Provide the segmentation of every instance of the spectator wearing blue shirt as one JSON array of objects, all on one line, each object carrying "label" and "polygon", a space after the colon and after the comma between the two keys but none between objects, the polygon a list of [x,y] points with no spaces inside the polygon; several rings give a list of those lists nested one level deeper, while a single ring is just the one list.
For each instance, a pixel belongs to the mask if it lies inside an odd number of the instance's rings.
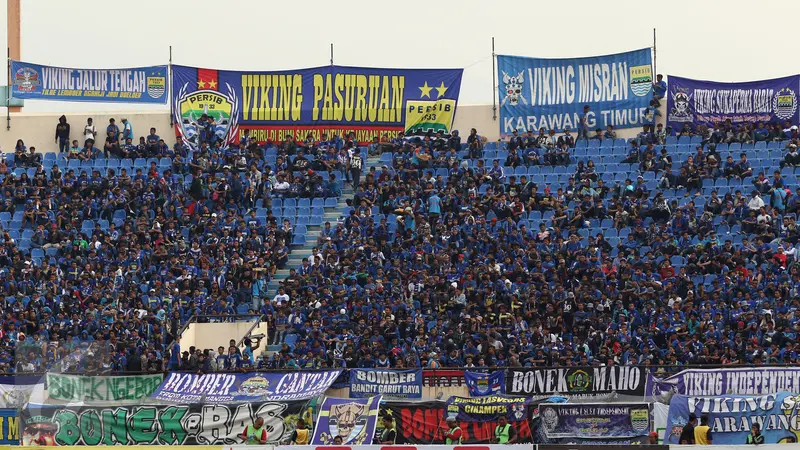
[{"label": "spectator wearing blue shirt", "polygon": [[180,336],[176,336],[172,346],[172,348],[169,359],[169,369],[175,371],[179,370],[181,366],[181,357]]},{"label": "spectator wearing blue shirt", "polygon": [[128,139],[133,140],[135,136],[133,130],[132,125],[126,118],[122,118],[121,120],[123,124],[122,137],[121,141],[124,142]]},{"label": "spectator wearing blue shirt", "polygon": [[117,141],[119,141],[119,136],[120,132],[119,128],[115,123],[115,119],[110,117],[109,121],[109,125],[107,127],[106,131],[106,135],[110,135],[112,137]]},{"label": "spectator wearing blue shirt", "polygon": [[156,128],[152,127],[150,129],[150,133],[145,139],[147,156],[154,156],[158,154],[159,148],[159,143],[161,140],[160,136],[156,134]]},{"label": "spectator wearing blue shirt", "polygon": [[656,107],[661,107],[660,100],[666,96],[667,90],[667,84],[664,80],[663,74],[658,74],[655,83],[653,83],[653,98],[656,102]]}]

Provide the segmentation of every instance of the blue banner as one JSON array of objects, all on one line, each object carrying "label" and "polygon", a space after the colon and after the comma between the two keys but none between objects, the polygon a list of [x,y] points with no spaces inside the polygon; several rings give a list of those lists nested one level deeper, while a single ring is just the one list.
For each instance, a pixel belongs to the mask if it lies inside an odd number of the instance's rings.
[{"label": "blue banner", "polygon": [[668,114],[667,122],[677,134],[687,122],[693,127],[704,123],[710,127],[715,123],[730,120],[733,124],[765,122],[777,122],[782,124],[788,120],[794,125],[798,123],[798,89],[800,89],[800,75],[759,81],[730,83],[696,80],[669,75],[667,99]]},{"label": "blue banner", "polygon": [[315,141],[321,140],[324,133],[329,141],[335,134],[343,138],[352,131],[360,143],[371,142],[373,137],[394,137],[400,132],[441,131],[448,134],[453,125],[463,69],[385,69],[333,66],[273,72],[229,71],[179,66],[173,66],[172,96],[177,132],[189,146],[196,147],[203,141],[239,142],[245,130],[260,142],[279,142],[289,135],[301,142],[310,134]]},{"label": "blue banner", "polygon": [[116,69],[84,69],[47,66],[12,60],[11,77],[12,97],[22,99],[95,102],[166,104],[168,98],[167,85],[167,66],[158,66]]},{"label": "blue banner", "polygon": [[0,409],[0,434],[0,445],[19,445],[20,442],[19,433],[18,410],[14,409]]},{"label": "blue banner", "polygon": [[781,392],[800,392],[800,367],[754,367],[752,368],[705,369],[688,369],[665,378],[658,378],[652,374],[648,374],[646,392],[648,396],[657,398],[674,393],[695,397],[704,396],[716,396],[728,394],[735,395],[758,395],[775,394]]},{"label": "blue banner", "polygon": [[586,117],[587,126],[590,131],[612,125],[616,128],[640,127],[643,123],[645,111],[652,99],[652,51],[648,48],[619,54],[580,58],[552,59],[497,55],[501,122],[500,135],[505,138],[515,130],[537,130],[542,127],[560,132],[567,128],[577,130],[580,126],[585,105],[590,108]]},{"label": "blue banner", "polygon": [[687,424],[690,413],[694,413],[698,419],[698,425],[702,415],[708,414],[714,445],[721,445],[745,444],[753,423],[759,423],[766,443],[796,443],[800,434],[800,424],[797,419],[800,412],[800,395],[783,393],[760,396],[749,396],[727,395],[711,397],[693,397],[676,394],[671,397],[665,435],[665,444],[678,444],[682,429]]},{"label": "blue banner", "polygon": [[479,422],[483,423],[495,421],[501,416],[505,417],[510,422],[516,422],[528,419],[528,407],[531,403],[531,400],[523,397],[510,397],[498,395],[477,398],[451,397],[447,400],[447,417],[451,417],[461,422]]},{"label": "blue banner", "polygon": [[650,420],[648,404],[629,405],[621,404],[605,404],[601,405],[593,404],[582,405],[562,404],[542,404],[539,408],[539,414],[543,424],[545,433],[548,438],[572,438],[595,439],[646,437],[650,431]]},{"label": "blue banner", "polygon": [[350,369],[350,397],[359,398],[380,395],[392,399],[409,399],[422,398],[422,370],[391,370],[369,369]]},{"label": "blue banner", "polygon": [[323,395],[340,374],[341,370],[313,372],[265,373],[244,373],[240,374],[218,373],[199,375],[191,373],[170,373],[156,390],[151,397],[156,400],[175,402],[187,404],[204,403],[223,403],[269,401],[285,401],[302,400]]},{"label": "blue banner", "polygon": [[465,378],[469,393],[471,397],[476,397],[499,394],[505,394],[505,384],[504,371],[497,371],[490,373],[486,373],[465,371]]},{"label": "blue banner", "polygon": [[341,445],[368,445],[372,444],[380,410],[381,396],[359,399],[343,399],[326,397],[321,405],[311,444],[316,445],[332,445],[337,436],[342,439]]}]

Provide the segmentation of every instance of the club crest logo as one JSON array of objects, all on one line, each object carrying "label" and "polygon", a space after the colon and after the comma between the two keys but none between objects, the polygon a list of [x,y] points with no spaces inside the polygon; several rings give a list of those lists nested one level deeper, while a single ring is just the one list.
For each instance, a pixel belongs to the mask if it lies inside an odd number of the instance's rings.
[{"label": "club crest logo", "polygon": [[229,84],[225,84],[226,92],[210,90],[201,90],[188,92],[188,82],[181,89],[175,98],[174,107],[178,131],[183,142],[191,148],[196,149],[200,147],[200,131],[197,122],[203,114],[214,119],[213,131],[214,135],[213,139],[218,139],[222,141],[224,146],[236,140],[238,129],[238,98],[235,91]]},{"label": "club crest logo", "polygon": [[773,102],[774,115],[783,120],[789,119],[793,117],[797,109],[797,98],[795,92],[788,88],[783,88],[775,94]]},{"label": "club crest logo", "polygon": [[576,370],[567,376],[567,383],[569,392],[583,392],[588,391],[591,385],[592,381],[592,376],[584,370]]},{"label": "club crest logo", "polygon": [[649,415],[649,411],[645,409],[635,409],[631,410],[630,417],[632,426],[634,430],[641,432],[645,432],[649,431],[650,426]]},{"label": "club crest logo", "polygon": [[152,98],[161,98],[164,94],[166,90],[166,78],[163,76],[147,76],[146,78],[147,94]]},{"label": "club crest logo", "polygon": [[526,407],[524,403],[514,403],[512,406],[512,413],[515,419],[519,421],[525,418],[525,415]]},{"label": "club crest logo", "polygon": [[337,405],[333,405],[330,409],[330,414],[328,420],[328,433],[323,433],[320,437],[323,442],[327,444],[332,443],[334,438],[340,436],[344,445],[358,440],[368,421],[368,410],[366,405],[353,402]]},{"label": "club crest logo", "polygon": [[554,430],[558,424],[559,418],[557,411],[553,408],[550,407],[546,408],[542,408],[540,411],[540,415],[544,422],[546,430]]},{"label": "club crest logo", "polygon": [[640,97],[645,96],[649,93],[652,87],[652,67],[649,65],[642,65],[638,66],[634,66],[630,67],[630,86],[632,91],[635,95]]},{"label": "club crest logo", "polygon": [[258,396],[265,396],[271,394],[269,390],[269,380],[259,375],[251,377],[241,383],[238,391],[233,394],[235,395]]},{"label": "club crest logo", "polygon": [[482,394],[487,394],[489,391],[489,380],[487,375],[481,374],[476,380],[472,381],[473,386],[477,393]]},{"label": "club crest logo", "polygon": [[501,102],[501,107],[507,103],[511,106],[518,106],[520,102],[527,105],[527,101],[522,93],[524,78],[524,72],[521,70],[517,76],[510,76],[505,72],[503,72],[503,80],[505,92],[505,96]]},{"label": "club crest logo", "polygon": [[34,92],[41,84],[40,76],[37,71],[29,67],[23,67],[18,69],[14,75],[13,84],[21,91],[27,93]]},{"label": "club crest logo", "polygon": [[693,122],[693,116],[690,104],[691,98],[691,94],[681,91],[679,91],[672,95],[673,101],[673,105],[669,112],[669,121],[678,122]]}]

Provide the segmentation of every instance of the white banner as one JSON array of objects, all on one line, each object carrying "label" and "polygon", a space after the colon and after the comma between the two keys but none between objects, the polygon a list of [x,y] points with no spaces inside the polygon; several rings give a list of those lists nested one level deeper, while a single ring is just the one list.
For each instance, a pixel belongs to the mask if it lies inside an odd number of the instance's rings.
[{"label": "white banner", "polygon": [[0,384],[0,408],[7,408],[16,409],[23,408],[28,402],[34,389],[42,390],[44,387],[44,383],[39,384]]}]

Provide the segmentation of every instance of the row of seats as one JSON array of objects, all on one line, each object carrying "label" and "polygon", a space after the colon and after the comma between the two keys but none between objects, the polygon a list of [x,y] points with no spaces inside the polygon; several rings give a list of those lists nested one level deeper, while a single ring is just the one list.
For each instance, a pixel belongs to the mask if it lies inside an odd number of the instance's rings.
[{"label": "row of seats", "polygon": [[[576,165],[564,166],[554,166],[540,165],[511,167],[502,165],[503,161],[495,160],[503,167],[505,176],[509,176],[514,175],[518,176],[527,175],[570,174],[575,173]],[[634,177],[638,176],[639,167],[638,163],[633,164],[616,162],[618,163],[601,163],[595,165],[595,172],[600,176],[610,173],[614,173],[619,174],[620,171],[626,172],[630,174]],[[763,171],[770,176],[775,169],[787,174],[794,174],[796,169],[790,165],[783,169],[780,168],[780,162],[770,161],[750,161],[750,164],[756,174]],[[449,169],[441,168],[433,171],[436,175],[441,174],[444,178],[445,172],[449,173]],[[484,164],[484,169],[490,169],[493,165],[493,161],[487,160]],[[678,173],[680,166],[678,163],[673,163],[672,170],[673,173]],[[478,167],[472,160],[468,167],[473,169]],[[724,163],[719,167],[724,168]],[[800,174],[800,170],[796,173]]]},{"label": "row of seats", "polygon": [[[59,250],[52,248],[46,250],[39,248],[32,248],[32,244],[31,240],[33,236],[33,230],[25,230],[21,232],[6,227],[6,229],[12,239],[15,239],[17,247],[21,250],[31,250],[31,257],[40,262],[42,258],[55,256]],[[295,220],[290,220],[294,228],[295,226],[292,245],[305,245],[306,241],[306,236],[308,232],[307,227],[308,224],[303,223],[299,223]],[[188,229],[182,229],[181,233],[188,241]],[[87,232],[82,230],[85,234]]]},{"label": "row of seats", "polygon": [[[618,138],[613,140],[577,140],[575,144],[575,149],[590,148],[604,149],[619,148],[629,148],[629,140]],[[730,149],[732,151],[750,149],[779,148],[785,147],[785,142],[781,141],[760,141],[753,143],[733,143],[729,144],[725,143],[721,143],[717,144],[718,151],[726,150]],[[698,136],[687,137],[667,136],[665,143],[666,146],[691,146],[692,148],[702,143],[702,137]],[[484,150],[496,150],[505,148],[507,142],[501,142],[491,141],[484,144]],[[467,144],[462,144],[462,151],[468,148]]]}]

